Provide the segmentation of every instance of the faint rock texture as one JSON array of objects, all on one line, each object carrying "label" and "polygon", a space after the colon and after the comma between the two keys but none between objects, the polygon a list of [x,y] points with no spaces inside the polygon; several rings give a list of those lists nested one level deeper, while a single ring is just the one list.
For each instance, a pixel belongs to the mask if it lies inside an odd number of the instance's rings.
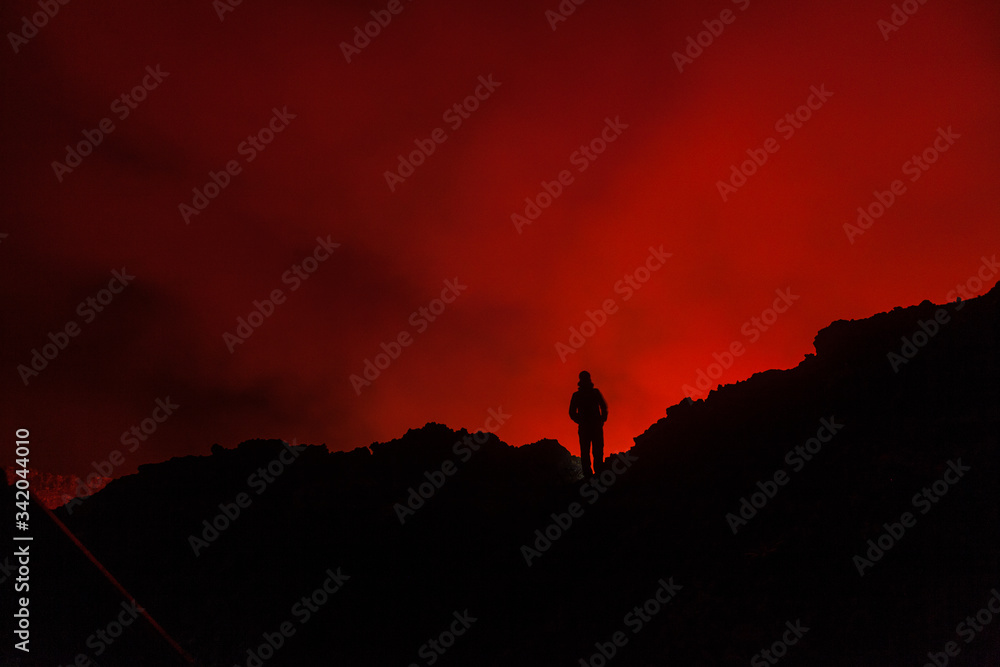
[{"label": "faint rock texture", "polygon": [[[285,451],[279,440],[252,440],[231,449],[212,445],[210,456],[174,458],[112,482],[62,519],[176,640],[203,665],[247,665],[248,654],[284,621],[293,620],[296,630],[264,665],[428,665],[417,650],[447,627],[453,613],[467,610],[479,620],[436,663],[442,665],[577,665],[621,629],[630,641],[613,656],[614,666],[675,664],[710,665],[744,664],[779,637],[785,622],[799,619],[811,629],[782,661],[788,665],[918,665],[955,636],[955,625],[981,608],[1000,581],[1000,545],[998,308],[999,288],[958,306],[923,303],[860,320],[834,322],[816,335],[815,352],[793,369],[767,371],[710,393],[707,399],[675,405],[635,441],[636,463],[529,568],[518,550],[580,495],[579,462],[553,439],[515,448],[492,435],[466,461],[456,455],[455,444],[471,434],[431,422],[392,441],[332,454],[323,445],[298,446],[299,455],[258,494],[249,479]],[[86,638],[115,618],[122,597],[37,508],[32,588],[36,644],[28,661],[3,644],[4,664],[70,664],[79,652],[95,658]],[[833,417],[845,427],[734,536],[724,517],[761,481],[787,466],[784,454],[814,435],[821,419]],[[910,499],[959,457],[972,469],[861,578],[851,559],[904,511],[915,511]],[[142,619],[97,657],[99,665],[183,665]],[[622,618],[670,576],[683,588],[640,632],[631,635]],[[886,358],[941,307],[952,319],[896,374]],[[188,540],[242,492],[252,501],[196,559]],[[293,605],[321,585],[328,567],[351,577],[304,625],[292,613]],[[449,460],[457,470],[401,525],[394,507]],[[999,664],[1000,627],[987,627],[971,644],[960,643],[962,665]]]}]

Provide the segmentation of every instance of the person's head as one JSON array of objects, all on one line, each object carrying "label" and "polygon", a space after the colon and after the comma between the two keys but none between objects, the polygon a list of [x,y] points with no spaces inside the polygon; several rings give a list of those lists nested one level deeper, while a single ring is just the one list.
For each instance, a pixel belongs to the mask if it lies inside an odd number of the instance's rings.
[{"label": "person's head", "polygon": [[581,371],[579,375],[579,379],[578,386],[582,388],[592,387],[594,386],[589,372],[587,371]]}]

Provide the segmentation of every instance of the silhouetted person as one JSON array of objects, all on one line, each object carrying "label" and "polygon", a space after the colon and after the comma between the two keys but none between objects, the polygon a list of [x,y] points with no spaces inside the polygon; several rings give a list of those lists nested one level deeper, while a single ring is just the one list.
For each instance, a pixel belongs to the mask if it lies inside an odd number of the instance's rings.
[{"label": "silhouetted person", "polygon": [[[595,472],[600,472],[603,465],[603,448],[604,444],[603,425],[609,415],[607,405],[599,390],[593,385],[589,372],[583,370],[579,375],[578,389],[572,396],[569,408],[569,416],[577,424],[581,450],[581,465],[584,478],[588,478]],[[591,448],[593,452],[593,473],[591,469]]]}]

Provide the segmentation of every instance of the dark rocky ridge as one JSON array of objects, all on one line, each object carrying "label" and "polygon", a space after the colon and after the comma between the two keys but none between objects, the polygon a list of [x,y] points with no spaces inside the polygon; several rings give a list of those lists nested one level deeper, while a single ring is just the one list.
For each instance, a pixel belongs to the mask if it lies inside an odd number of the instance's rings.
[{"label": "dark rocky ridge", "polygon": [[[592,506],[580,493],[571,455],[551,439],[515,449],[492,437],[465,462],[452,447],[470,434],[432,423],[387,443],[335,454],[309,445],[258,496],[249,478],[284,452],[281,442],[260,440],[142,467],[138,474],[116,480],[70,513],[56,513],[174,638],[204,665],[247,665],[247,651],[289,619],[297,630],[264,665],[428,665],[418,650],[466,608],[478,619],[436,665],[577,665],[621,629],[628,639],[609,665],[742,665],[781,636],[785,622],[799,619],[811,629],[780,663],[784,665],[919,665],[955,636],[956,623],[983,607],[1000,578],[1000,491],[998,487],[1000,287],[987,294],[959,305],[923,303],[860,320],[835,322],[816,335],[816,353],[791,370],[765,372],[710,393],[706,400],[679,404],[635,440],[634,462]],[[85,640],[115,617],[122,597],[35,507],[37,608],[31,665],[70,664],[77,652],[95,656]],[[185,663],[140,619],[96,661],[101,665],[172,665]],[[852,559],[906,510],[916,514],[916,524],[861,578]],[[735,536],[724,518],[780,468],[791,478]],[[519,548],[576,500],[584,512],[529,568]],[[952,319],[896,374],[886,357],[941,307]],[[188,539],[243,491],[253,502],[196,558]],[[394,507],[449,459],[458,470],[401,526]],[[623,617],[671,577],[683,588],[638,633],[623,623]],[[303,625],[291,608],[339,567],[351,578]],[[997,664],[1000,654],[999,618],[967,645],[960,642],[963,665]],[[785,462],[786,452],[815,435],[823,418],[845,425],[799,472]],[[924,516],[910,498],[942,476],[958,458],[971,469]]]}]

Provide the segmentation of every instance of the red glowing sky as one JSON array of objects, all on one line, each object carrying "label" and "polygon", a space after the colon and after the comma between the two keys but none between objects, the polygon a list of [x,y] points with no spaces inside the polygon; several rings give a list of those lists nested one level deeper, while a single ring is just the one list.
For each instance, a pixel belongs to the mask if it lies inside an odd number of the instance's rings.
[{"label": "red glowing sky", "polygon": [[[511,415],[497,435],[513,445],[550,437],[577,451],[567,407],[579,370],[588,369],[609,402],[608,450],[624,450],[734,340],[747,349],[717,381],[734,382],[762,369],[794,367],[811,350],[814,333],[836,319],[861,317],[928,298],[939,302],[997,252],[995,167],[1000,143],[999,9],[993,1],[927,2],[885,39],[877,22],[891,19],[892,3],[702,2],[585,3],[553,30],[545,16],[556,0],[470,6],[406,0],[378,36],[346,62],[339,45],[386,3],[244,2],[220,19],[210,1],[158,5],[119,2],[67,4],[15,53],[9,35],[0,63],[3,75],[3,335],[5,429],[30,428],[37,468],[82,476],[117,448],[124,456],[115,476],[147,463],[256,437],[278,437],[346,449],[392,438],[429,420],[479,430],[493,408]],[[222,337],[275,289],[284,289],[285,302],[231,355]],[[907,188],[881,217],[851,243],[843,226],[898,178]],[[107,116],[116,128],[60,182],[51,165]],[[349,379],[404,330],[413,342],[358,396]],[[232,159],[241,169],[188,225],[178,208]],[[448,138],[391,192],[384,174],[439,127]],[[716,184],[771,137],[779,148],[724,202]],[[680,73],[672,56],[726,8],[735,19]],[[555,347],[608,298],[617,310],[563,363]],[[71,321],[81,329],[44,369],[24,383],[18,368]],[[574,178],[536,220],[518,230],[511,218],[565,169]],[[341,244],[296,291],[281,276],[316,247],[317,236]],[[180,407],[131,453],[120,435],[152,414],[157,399],[168,397]],[[409,318],[454,278],[468,287],[423,332]],[[76,309],[123,267],[136,278],[90,321]],[[110,105],[158,65],[169,74],[123,120]],[[269,123],[275,107],[295,116],[250,163],[238,146]],[[754,342],[742,330],[787,288],[799,298]],[[627,301],[615,285],[661,247],[671,255]],[[480,75],[500,83],[455,130],[442,113],[476,91]],[[959,135],[914,182],[903,164],[935,143],[940,127]],[[832,93],[791,135],[774,123],[807,102],[814,86]],[[620,119],[619,134],[584,170],[575,152],[601,134],[607,119]],[[18,0],[0,10],[4,32],[17,31],[38,5]]]}]

